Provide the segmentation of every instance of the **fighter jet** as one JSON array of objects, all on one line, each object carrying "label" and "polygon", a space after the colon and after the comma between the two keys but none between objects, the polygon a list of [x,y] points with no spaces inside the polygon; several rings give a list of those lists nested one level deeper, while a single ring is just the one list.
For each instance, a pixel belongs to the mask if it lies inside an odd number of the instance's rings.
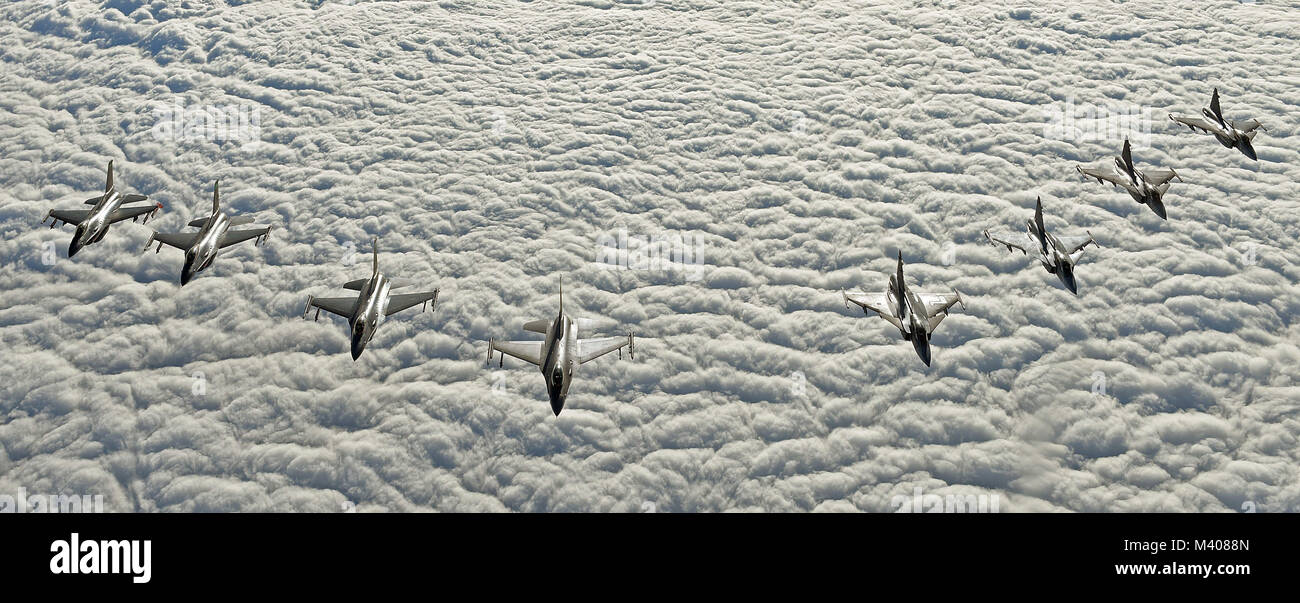
[{"label": "fighter jet", "polygon": [[422,311],[432,304],[435,308],[438,291],[402,294],[391,294],[391,289],[406,286],[391,280],[379,272],[379,260],[376,237],[374,244],[373,267],[371,277],[351,281],[342,285],[346,289],[355,290],[360,293],[355,297],[317,298],[310,295],[304,313],[304,318],[313,306],[317,309],[315,319],[319,319],[320,311],[324,310],[348,319],[351,332],[351,355],[355,361],[373,337],[378,326],[386,317],[419,304],[424,304]]},{"label": "fighter jet", "polygon": [[155,252],[158,253],[164,243],[168,245],[184,251],[185,259],[180,278],[181,286],[187,284],[195,274],[211,266],[221,249],[255,238],[258,246],[269,237],[270,227],[242,230],[229,230],[233,226],[254,222],[252,217],[229,217],[220,210],[219,181],[214,184],[212,204],[212,212],[209,217],[198,218],[189,222],[188,226],[201,228],[197,233],[154,233],[146,243],[145,251],[155,240],[159,242]]},{"label": "fighter jet", "polygon": [[1171,169],[1154,170],[1148,173],[1135,169],[1132,159],[1130,143],[1126,138],[1121,157],[1115,159],[1116,170],[1093,169],[1076,166],[1076,170],[1084,176],[1096,178],[1100,184],[1103,180],[1117,187],[1123,187],[1133,198],[1136,202],[1147,205],[1162,219],[1167,219],[1167,213],[1162,200],[1172,178],[1182,179]]},{"label": "fighter jet", "polygon": [[868,310],[875,312],[881,318],[898,328],[904,340],[911,341],[919,357],[929,367],[931,363],[930,341],[933,331],[948,314],[948,310],[954,303],[961,303],[964,310],[964,303],[956,290],[949,294],[914,292],[905,284],[903,270],[903,259],[899,250],[896,274],[890,276],[888,291],[880,293],[842,293],[847,310],[849,302],[861,306],[865,315]]},{"label": "fighter jet", "polygon": [[1009,252],[1013,247],[1025,254],[1031,249],[1037,250],[1039,260],[1047,272],[1057,275],[1067,289],[1073,294],[1077,294],[1077,284],[1074,275],[1074,268],[1087,245],[1097,245],[1090,232],[1085,236],[1058,236],[1047,232],[1044,226],[1041,197],[1037,201],[1034,219],[1027,222],[1027,233],[983,231],[984,236],[994,245],[1006,246]]},{"label": "fighter jet", "polygon": [[627,346],[630,359],[634,357],[634,335],[583,339],[579,338],[577,323],[564,313],[562,288],[561,284],[558,314],[553,320],[542,319],[529,322],[523,325],[524,330],[544,334],[544,340],[533,340],[501,342],[489,340],[488,360],[491,361],[494,350],[501,353],[499,367],[504,365],[504,355],[509,355],[538,366],[543,375],[552,410],[557,417],[564,405],[576,368],[605,354],[616,351],[622,356],[621,348]]},{"label": "fighter jet", "polygon": [[1218,91],[1215,87],[1208,110],[1203,108],[1202,113],[1207,119],[1169,115],[1172,121],[1187,126],[1191,130],[1213,135],[1225,147],[1238,149],[1250,159],[1257,160],[1257,155],[1252,143],[1258,129],[1265,129],[1259,121],[1254,119],[1240,123],[1225,120],[1221,111]]},{"label": "fighter jet", "polygon": [[73,224],[76,228],[73,238],[69,245],[68,257],[73,257],[82,247],[101,241],[108,232],[112,224],[129,218],[134,222],[138,218],[143,217],[145,222],[163,207],[160,202],[149,205],[123,208],[123,204],[147,201],[146,195],[134,194],[123,194],[115,188],[113,161],[108,162],[106,186],[103,194],[86,200],[84,204],[94,206],[88,210],[50,210],[42,220],[42,224],[51,218],[50,229],[61,223]]}]

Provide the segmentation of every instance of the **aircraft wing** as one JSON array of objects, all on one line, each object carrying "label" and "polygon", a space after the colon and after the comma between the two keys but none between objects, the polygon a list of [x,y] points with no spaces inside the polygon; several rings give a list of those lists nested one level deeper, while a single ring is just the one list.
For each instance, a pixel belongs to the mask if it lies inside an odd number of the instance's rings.
[{"label": "aircraft wing", "polygon": [[162,205],[148,205],[144,206],[125,208],[119,207],[108,216],[109,223],[114,223],[128,219],[134,219],[143,216],[151,215],[159,209]]},{"label": "aircraft wing", "polygon": [[265,227],[265,228],[245,230],[231,230],[226,232],[223,236],[220,243],[220,248],[225,248],[241,242],[259,237],[268,236],[271,227]]},{"label": "aircraft wing", "polygon": [[307,308],[308,312],[312,307],[350,319],[354,313],[359,297],[325,298],[309,297]]},{"label": "aircraft wing", "polygon": [[1089,235],[1067,236],[1061,236],[1057,238],[1066,250],[1068,254],[1073,254],[1090,244],[1098,247],[1098,245],[1089,232]]},{"label": "aircraft wing", "polygon": [[1009,251],[1013,248],[1017,249],[1026,254],[1031,249],[1037,249],[1040,243],[1026,232],[991,232],[986,230],[983,234],[990,243],[996,246],[1006,246]]},{"label": "aircraft wing", "polygon": [[899,320],[890,313],[888,302],[889,297],[887,293],[869,293],[855,292],[853,293],[842,293],[846,307],[851,302],[863,308],[864,314],[868,311],[875,312],[878,316],[901,330],[903,326]]},{"label": "aircraft wing", "polygon": [[[157,241],[182,250],[187,250],[192,247],[197,238],[198,233],[155,233],[151,238],[150,242]],[[149,243],[146,243],[145,249],[149,248]]]},{"label": "aircraft wing", "polygon": [[436,299],[439,291],[435,289],[434,291],[430,292],[390,295],[387,309],[385,315],[389,316],[408,308],[430,301],[436,306]]},{"label": "aircraft wing", "polygon": [[886,293],[871,293],[855,292],[853,293],[842,293],[847,306],[850,302],[861,307],[866,311],[868,310],[883,315],[889,314],[888,297]]},{"label": "aircraft wing", "polygon": [[1143,173],[1146,179],[1152,186],[1159,186],[1168,182],[1172,179],[1177,177],[1181,182],[1181,178],[1171,169],[1162,169],[1158,170],[1153,170]]},{"label": "aircraft wing", "polygon": [[489,356],[492,351],[497,351],[539,366],[541,365],[542,359],[541,360],[543,342],[539,340],[532,340],[528,341],[511,341],[505,342],[489,341]]},{"label": "aircraft wing", "polygon": [[[929,293],[917,293],[918,299],[925,305],[927,312],[933,318],[942,313],[946,313],[951,306],[962,301],[960,296],[955,290],[954,292],[945,294]],[[937,325],[937,321],[933,324]]]},{"label": "aircraft wing", "polygon": [[1175,122],[1186,126],[1195,131],[1199,130],[1203,133],[1217,132],[1221,130],[1219,126],[1204,119],[1192,117],[1186,117],[1170,115],[1170,119]]},{"label": "aircraft wing", "polygon": [[1089,177],[1097,179],[1099,183],[1103,181],[1109,182],[1115,186],[1128,187],[1131,183],[1128,177],[1120,174],[1111,169],[1104,169],[1084,168],[1076,166],[1076,170],[1083,175]]},{"label": "aircraft wing", "polygon": [[45,219],[53,218],[57,222],[63,222],[74,225],[78,225],[88,217],[92,210],[56,210],[50,210]]},{"label": "aircraft wing", "polygon": [[630,355],[634,346],[633,337],[630,333],[629,335],[623,336],[583,339],[577,340],[577,360],[579,364],[583,364],[608,353],[618,350],[625,346],[629,348]]}]

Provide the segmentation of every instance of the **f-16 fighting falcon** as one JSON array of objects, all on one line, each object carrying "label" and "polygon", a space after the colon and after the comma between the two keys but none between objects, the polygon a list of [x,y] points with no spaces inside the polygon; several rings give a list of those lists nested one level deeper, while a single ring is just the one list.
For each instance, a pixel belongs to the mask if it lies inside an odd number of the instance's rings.
[{"label": "f-16 fighting falcon", "polygon": [[983,231],[990,244],[1006,246],[1009,252],[1013,247],[1026,254],[1031,248],[1037,251],[1039,260],[1047,272],[1057,275],[1070,292],[1077,295],[1077,285],[1074,273],[1074,268],[1087,245],[1097,245],[1090,232],[1085,236],[1058,236],[1047,232],[1044,225],[1041,198],[1039,196],[1033,220],[1027,221],[1027,233]]},{"label": "f-16 fighting falcon", "polygon": [[1182,179],[1171,169],[1166,169],[1143,172],[1136,169],[1132,160],[1130,143],[1126,138],[1121,157],[1115,159],[1116,170],[1093,169],[1076,166],[1076,170],[1085,176],[1096,178],[1099,182],[1106,181],[1117,187],[1123,187],[1133,198],[1136,202],[1147,205],[1162,219],[1167,219],[1167,213],[1162,200],[1165,193],[1168,189],[1170,180],[1176,177]]},{"label": "f-16 fighting falcon", "polygon": [[351,355],[355,361],[373,337],[379,324],[388,316],[419,304],[426,304],[422,311],[431,304],[436,307],[438,289],[428,292],[400,294],[391,294],[391,289],[406,285],[392,281],[379,272],[379,260],[376,237],[374,244],[372,275],[368,278],[357,279],[344,284],[343,288],[359,291],[357,297],[318,298],[310,296],[303,316],[313,307],[317,308],[315,319],[319,318],[321,309],[348,319],[351,332]]},{"label": "f-16 fighting falcon", "polygon": [[106,184],[103,194],[86,200],[84,204],[94,206],[88,210],[50,210],[41,222],[54,218],[49,227],[53,228],[61,222],[75,225],[76,229],[68,250],[68,258],[73,257],[82,247],[101,241],[107,233],[112,224],[130,218],[133,222],[138,218],[143,217],[145,221],[163,207],[161,203],[143,206],[123,208],[123,204],[147,201],[146,195],[134,194],[123,194],[115,188],[113,160],[108,163]]},{"label": "f-16 fighting falcon", "polygon": [[541,319],[526,323],[523,328],[528,331],[544,334],[544,340],[532,340],[500,342],[489,340],[488,361],[492,359],[493,351],[501,352],[500,367],[504,362],[504,354],[537,365],[543,374],[553,412],[557,417],[564,406],[568,391],[577,367],[606,354],[617,350],[622,357],[621,347],[627,346],[630,359],[634,357],[634,335],[583,339],[579,338],[577,323],[564,313],[561,285],[558,315],[552,320]]},{"label": "f-16 fighting falcon", "polygon": [[259,245],[269,237],[270,227],[242,230],[229,230],[233,226],[247,224],[254,221],[251,217],[229,217],[220,210],[219,181],[214,184],[212,204],[212,212],[209,217],[198,218],[190,222],[188,226],[201,228],[197,233],[154,233],[145,246],[145,251],[155,240],[159,242],[155,253],[160,251],[163,243],[184,251],[185,259],[180,279],[182,287],[188,283],[195,274],[211,266],[221,249],[255,238]]},{"label": "f-16 fighting falcon", "polygon": [[956,303],[964,304],[958,292],[954,290],[952,294],[942,294],[914,292],[907,286],[904,280],[902,255],[899,250],[896,274],[889,276],[889,291],[878,293],[842,293],[847,309],[849,301],[861,307],[865,315],[868,310],[875,312],[881,318],[898,328],[904,340],[911,341],[918,355],[928,367],[931,363],[930,339],[934,330],[947,315],[950,307]]},{"label": "f-16 fighting falcon", "polygon": [[1254,119],[1240,123],[1225,120],[1222,114],[1217,88],[1215,88],[1208,109],[1203,108],[1202,113],[1207,119],[1169,115],[1172,121],[1186,126],[1193,131],[1211,134],[1225,147],[1238,149],[1250,159],[1257,160],[1257,155],[1252,143],[1258,129],[1265,129],[1259,121]]}]

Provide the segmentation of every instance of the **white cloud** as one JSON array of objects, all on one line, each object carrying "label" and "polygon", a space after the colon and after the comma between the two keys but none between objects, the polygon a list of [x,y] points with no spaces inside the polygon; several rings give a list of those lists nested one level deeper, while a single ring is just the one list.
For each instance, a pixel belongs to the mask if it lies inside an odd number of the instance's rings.
[{"label": "white cloud", "polygon": [[[872,7],[825,0],[810,5],[561,3],[502,6],[371,2],[177,7],[135,2],[9,3],[0,35],[9,83],[0,96],[0,289],[0,340],[9,360],[0,367],[0,491],[103,493],[108,510],[537,511],[891,510],[890,499],[922,487],[929,494],[999,494],[1003,511],[1259,510],[1300,511],[1296,251],[1300,159],[1295,150],[1295,92],[1282,73],[1295,55],[1294,15],[1281,5],[1220,3],[1212,12],[1097,2],[1075,8],[947,3]],[[166,204],[156,227],[176,230],[203,208],[218,177],[228,206],[276,227],[266,247],[236,247],[182,290],[176,250],[141,253],[148,227],[126,223],[70,261],[65,256],[70,230],[36,226],[50,207],[73,207],[101,185],[106,160],[116,159],[119,183]],[[637,332],[638,359],[584,364],[563,415],[553,417],[535,368],[485,363],[486,338],[519,337],[521,321],[553,314],[557,274],[565,275],[566,304],[608,333]],[[1115,155],[1120,141],[1045,138],[1046,113],[1066,104],[1138,106],[1157,117],[1137,162],[1177,168],[1166,223],[1112,188],[1078,180],[1072,167]],[[341,320],[301,321],[306,294],[329,295],[367,270],[370,237],[379,235],[384,269],[397,278],[442,289],[436,312],[398,314],[353,363]],[[915,284],[960,290],[969,305],[940,326],[930,369],[883,322],[843,309],[837,290],[882,286],[901,247]],[[1050,229],[1091,231],[1102,246],[1085,254],[1076,298],[1028,258],[983,245],[982,229],[1020,227],[1041,194]],[[600,238],[625,228],[632,236],[701,233],[704,278],[677,269],[611,270],[596,265]],[[257,141],[160,138],[153,132],[156,103],[259,109]],[[1263,120],[1258,164],[1163,120],[1165,112],[1195,112],[1218,85],[1229,117]],[[53,266],[41,262],[46,241],[60,251]]]}]

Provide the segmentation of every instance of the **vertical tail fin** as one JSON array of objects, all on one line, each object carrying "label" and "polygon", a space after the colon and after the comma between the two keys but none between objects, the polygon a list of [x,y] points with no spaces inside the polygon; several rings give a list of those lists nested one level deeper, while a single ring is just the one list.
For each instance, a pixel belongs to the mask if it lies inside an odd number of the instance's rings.
[{"label": "vertical tail fin", "polygon": [[1134,174],[1134,168],[1131,153],[1131,147],[1129,139],[1125,139],[1125,140],[1122,152],[1122,159],[1129,175]]},{"label": "vertical tail fin", "polygon": [[1041,196],[1038,196],[1036,203],[1036,208],[1034,220],[1037,228],[1040,234],[1045,234],[1045,231],[1043,219]]},{"label": "vertical tail fin", "polygon": [[377,241],[377,236],[372,239],[373,257],[373,262],[372,279],[378,276],[379,272],[379,261]]},{"label": "vertical tail fin", "polygon": [[559,280],[559,315],[564,316],[563,305],[562,276]]},{"label": "vertical tail fin", "polygon": [[112,191],[114,187],[114,164],[113,160],[110,160],[107,168],[107,175],[105,189],[105,193]]},{"label": "vertical tail fin", "polygon": [[220,209],[219,194],[219,180],[214,182],[214,188],[212,202],[212,216],[214,217],[218,214]]},{"label": "vertical tail fin", "polygon": [[1210,104],[1210,108],[1214,115],[1221,121],[1223,119],[1220,105],[1219,94],[1216,86],[1213,92]]},{"label": "vertical tail fin", "polygon": [[896,284],[898,296],[901,304],[901,302],[905,288],[904,281],[903,265],[904,265],[900,249],[898,254],[897,270],[896,273],[897,284]]}]

